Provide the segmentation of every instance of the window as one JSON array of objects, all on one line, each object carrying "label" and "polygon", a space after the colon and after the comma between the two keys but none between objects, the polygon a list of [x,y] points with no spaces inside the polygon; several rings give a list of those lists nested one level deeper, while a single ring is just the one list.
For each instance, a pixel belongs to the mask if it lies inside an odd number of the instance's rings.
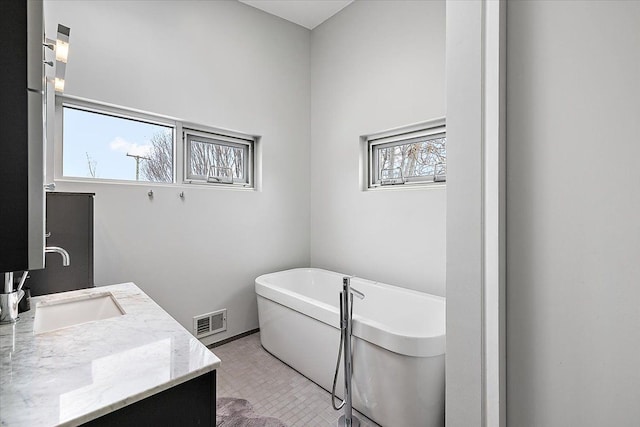
[{"label": "window", "polygon": [[[88,101],[66,96],[56,96],[56,116],[59,120],[54,157],[56,179],[108,180],[164,183],[197,184],[235,188],[255,188],[255,150],[259,137],[195,124],[161,116]],[[175,142],[181,135],[183,141],[182,145]]]},{"label": "window", "polygon": [[186,179],[211,183],[228,184],[238,184],[244,186],[252,186],[252,174],[253,140],[249,139],[244,139],[210,133],[199,132],[185,129],[185,136],[187,159]]},{"label": "window", "polygon": [[368,187],[372,188],[389,185],[408,184],[422,184],[446,181],[446,131],[443,119],[420,126],[414,126],[364,137],[367,146],[368,168]]},{"label": "window", "polygon": [[112,114],[105,112],[88,110],[73,106],[63,105],[63,147],[62,176],[67,177],[107,179],[169,183],[174,182],[174,138],[175,128],[171,126]]}]

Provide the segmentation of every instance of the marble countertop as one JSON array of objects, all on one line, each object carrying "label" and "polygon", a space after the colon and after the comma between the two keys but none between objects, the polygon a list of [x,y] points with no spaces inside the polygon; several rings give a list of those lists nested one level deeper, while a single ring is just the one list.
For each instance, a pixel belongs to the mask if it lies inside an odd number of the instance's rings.
[{"label": "marble countertop", "polygon": [[[20,314],[20,320],[12,325],[0,325],[0,426],[72,426],[81,424],[216,369],[221,364],[219,359],[133,283],[126,283],[31,298],[31,311]],[[121,316],[72,326],[39,334],[33,333],[34,319],[37,305],[71,297],[110,291],[126,314]]]}]

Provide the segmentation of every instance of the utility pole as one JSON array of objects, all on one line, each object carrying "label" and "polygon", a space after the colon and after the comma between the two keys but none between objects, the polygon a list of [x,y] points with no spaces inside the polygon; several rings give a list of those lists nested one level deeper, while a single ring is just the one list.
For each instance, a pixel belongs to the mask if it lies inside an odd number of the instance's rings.
[{"label": "utility pole", "polygon": [[135,158],[136,162],[136,181],[140,180],[139,179],[139,168],[140,160],[142,159],[147,160],[151,160],[150,158],[139,155],[134,155],[127,153],[126,152],[126,156],[130,157]]}]

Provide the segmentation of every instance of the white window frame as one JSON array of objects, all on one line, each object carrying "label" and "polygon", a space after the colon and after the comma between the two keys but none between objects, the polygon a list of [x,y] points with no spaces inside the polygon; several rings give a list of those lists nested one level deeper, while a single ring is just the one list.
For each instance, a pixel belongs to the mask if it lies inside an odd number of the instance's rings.
[{"label": "white window frame", "polygon": [[[255,137],[228,132],[223,133],[212,131],[204,131],[185,126],[183,129],[184,163],[184,182],[190,184],[227,185],[231,185],[239,187],[250,188],[254,187],[254,146],[256,141]],[[232,183],[216,182],[209,181],[207,176],[197,175],[191,173],[190,169],[191,147],[190,143],[193,138],[201,142],[237,148],[241,148],[244,152],[244,157],[245,161],[243,166],[245,179],[242,180],[234,178]]]},{"label": "white window frame", "polygon": [[[213,188],[222,188],[248,190],[258,190],[259,174],[258,143],[260,136],[193,123],[170,117],[67,95],[55,95],[55,142],[51,161],[53,165],[53,180],[64,182],[64,181],[94,183],[111,183],[135,185],[167,186],[186,185],[201,185]],[[63,152],[64,148],[63,133],[63,107],[67,107],[100,114],[173,128],[173,182],[156,182],[100,178],[63,176]],[[213,182],[188,176],[188,170],[189,152],[187,140],[187,135],[194,135],[226,145],[238,144],[247,147],[245,171],[246,181],[238,181],[231,184]],[[177,143],[182,136],[183,144]]]},{"label": "white window frame", "polygon": [[365,189],[396,188],[406,186],[431,186],[435,185],[442,186],[446,184],[446,174],[424,176],[390,180],[386,184],[379,175],[378,154],[380,149],[399,146],[422,141],[442,138],[446,138],[446,122],[444,118],[438,119],[368,135],[361,137],[366,166],[366,174]]},{"label": "white window frame", "polygon": [[[179,124],[174,120],[169,118],[106,104],[97,103],[78,98],[58,95],[56,98],[56,129],[57,141],[54,154],[54,176],[55,180],[67,181],[98,182],[107,182],[154,185],[170,185],[176,183],[177,172],[176,168],[178,152],[176,142],[178,133],[180,130]],[[63,158],[64,143],[63,138],[64,117],[63,110],[65,107],[87,112],[128,120],[168,127],[172,128],[173,137],[172,182],[157,182],[129,180],[106,178],[78,177],[68,176],[64,175]]]}]

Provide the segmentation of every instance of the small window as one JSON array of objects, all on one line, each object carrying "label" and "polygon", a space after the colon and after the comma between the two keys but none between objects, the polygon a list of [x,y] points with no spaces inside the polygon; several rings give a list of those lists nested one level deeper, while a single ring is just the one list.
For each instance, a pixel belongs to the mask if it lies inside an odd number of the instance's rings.
[{"label": "small window", "polygon": [[239,138],[233,136],[188,130],[185,132],[186,154],[186,181],[198,181],[213,184],[233,184],[248,187],[252,186],[254,140]]},{"label": "small window", "polygon": [[424,127],[415,127],[402,129],[366,137],[369,171],[369,178],[368,187],[372,188],[389,185],[408,184],[422,184],[446,181],[446,132],[443,120],[441,124]]},{"label": "small window", "polygon": [[174,179],[174,130],[173,126],[122,116],[109,112],[84,110],[75,106],[63,105],[63,136],[62,175],[66,177],[171,183]]}]

